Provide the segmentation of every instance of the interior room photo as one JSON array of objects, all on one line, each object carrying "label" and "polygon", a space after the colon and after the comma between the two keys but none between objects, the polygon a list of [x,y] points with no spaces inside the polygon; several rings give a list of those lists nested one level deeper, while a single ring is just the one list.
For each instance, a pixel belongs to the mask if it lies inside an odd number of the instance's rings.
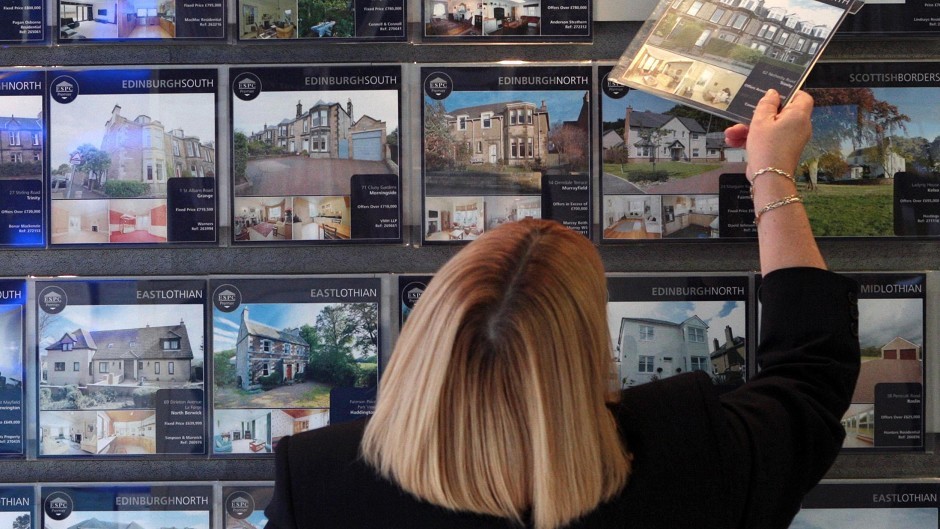
[{"label": "interior room photo", "polygon": [[176,0],[71,0],[59,2],[59,39],[125,39],[172,38],[176,36]]},{"label": "interior room photo", "polygon": [[668,195],[663,197],[663,206],[664,236],[678,238],[717,238],[719,234],[719,199],[717,195]]},{"label": "interior room photo", "polygon": [[240,3],[239,24],[239,37],[245,39],[283,39],[296,37],[296,22],[297,0],[244,0]]},{"label": "interior room photo", "polygon": [[476,35],[499,36],[526,36],[539,35],[541,31],[541,0],[501,0],[482,2],[463,0],[426,0],[425,12],[426,34],[441,36],[469,36]]},{"label": "interior room photo", "polygon": [[243,409],[233,410],[217,409],[214,414],[213,452],[222,454],[229,453],[272,453],[279,440],[285,436],[326,426],[329,422],[329,409]]},{"label": "interior room photo", "polygon": [[44,455],[59,455],[64,456],[97,454],[96,411],[44,411],[40,414],[39,443],[39,454]]},{"label": "interior room photo", "polygon": [[235,240],[244,241],[289,240],[293,238],[294,219],[293,210],[293,200],[289,197],[236,197],[234,203],[234,226]]},{"label": "interior room photo", "polygon": [[483,197],[427,197],[425,203],[425,240],[432,241],[468,240],[476,239],[484,232],[485,226],[485,202]]},{"label": "interior room photo", "polygon": [[158,243],[167,241],[167,205],[165,199],[115,199],[110,201],[109,210],[109,243]]},{"label": "interior room photo", "polygon": [[294,198],[294,217],[299,220],[292,235],[295,240],[339,240],[351,238],[351,214],[349,197],[339,196],[333,196],[317,197],[308,196]]},{"label": "interior room photo", "polygon": [[119,455],[128,454],[156,454],[155,439],[155,412],[151,410],[112,410],[97,412],[97,427],[98,437],[97,446],[99,454]]},{"label": "interior room photo", "polygon": [[51,227],[50,231],[52,244],[84,244],[109,243],[109,231],[108,216],[109,200],[104,200],[52,200]]},{"label": "interior room photo", "polygon": [[661,207],[663,202],[659,195],[606,195],[602,198],[605,202],[604,214],[607,216],[603,219],[604,230],[603,237],[607,239],[657,239],[663,236]]},{"label": "interior room photo", "polygon": [[485,201],[485,208],[486,214],[485,226],[487,230],[492,229],[504,223],[526,219],[536,219],[541,218],[541,196],[486,196]]}]

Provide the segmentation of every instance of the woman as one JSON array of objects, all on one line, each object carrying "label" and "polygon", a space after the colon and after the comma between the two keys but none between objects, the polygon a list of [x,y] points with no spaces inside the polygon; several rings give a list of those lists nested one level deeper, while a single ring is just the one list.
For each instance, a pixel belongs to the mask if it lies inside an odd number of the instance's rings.
[{"label": "woman", "polygon": [[839,422],[852,394],[859,362],[854,284],[825,270],[800,202],[782,200],[797,192],[791,175],[810,130],[811,97],[801,92],[780,112],[778,94],[771,91],[758,103],[750,128],[738,124],[726,132],[728,144],[747,147],[759,223],[763,312],[762,337],[757,358],[762,371],[741,388],[719,396],[706,373],[694,372],[628,389],[609,401],[611,348],[606,319],[606,292],[602,264],[594,247],[583,237],[546,220],[511,223],[490,232],[463,250],[438,272],[403,329],[384,378],[375,415],[370,420],[337,425],[283,439],[277,447],[277,489],[267,512],[270,528],[321,527],[354,528],[654,528],[787,528],[802,497],[823,475],[839,451],[844,433]]}]

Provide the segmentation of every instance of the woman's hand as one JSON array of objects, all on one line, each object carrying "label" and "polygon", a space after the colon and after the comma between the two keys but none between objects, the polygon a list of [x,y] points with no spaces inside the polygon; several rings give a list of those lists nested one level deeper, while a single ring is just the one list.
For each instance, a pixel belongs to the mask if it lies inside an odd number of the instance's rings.
[{"label": "woman's hand", "polygon": [[779,168],[792,174],[796,169],[802,151],[811,136],[812,132],[810,118],[813,106],[813,98],[805,92],[799,90],[794,94],[789,104],[781,110],[779,107],[781,99],[776,90],[770,89],[757,104],[750,125],[737,124],[725,130],[725,142],[732,147],[746,147],[749,167],[748,178],[756,170],[769,166]]}]

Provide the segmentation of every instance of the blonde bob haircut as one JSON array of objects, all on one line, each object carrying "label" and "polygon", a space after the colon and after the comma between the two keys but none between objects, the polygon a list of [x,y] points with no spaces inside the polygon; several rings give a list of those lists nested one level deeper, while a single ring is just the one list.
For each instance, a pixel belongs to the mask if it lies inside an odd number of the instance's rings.
[{"label": "blonde bob haircut", "polygon": [[559,528],[581,517],[622,490],[629,476],[631,458],[621,440],[614,417],[606,406],[612,354],[606,315],[606,284],[602,262],[592,244],[583,236],[550,221],[530,220],[510,223],[490,231],[458,253],[435,275],[403,328],[382,381],[377,408],[366,429],[362,445],[362,456],[382,475],[422,500],[451,509],[504,517],[542,529]]}]

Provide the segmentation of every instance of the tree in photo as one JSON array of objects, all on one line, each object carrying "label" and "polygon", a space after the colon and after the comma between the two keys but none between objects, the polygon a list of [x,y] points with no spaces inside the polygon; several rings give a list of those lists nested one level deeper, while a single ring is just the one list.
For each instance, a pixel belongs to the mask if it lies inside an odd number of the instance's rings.
[{"label": "tree in photo", "polygon": [[[464,149],[454,137],[451,132],[446,109],[441,101],[426,101],[424,109],[424,125],[425,161],[427,169],[432,171],[452,169],[457,166],[464,153]],[[470,153],[466,153],[468,160]]]},{"label": "tree in photo", "polygon": [[242,132],[236,131],[233,136],[233,143],[232,147],[233,153],[233,165],[232,169],[233,173],[234,185],[244,184],[248,184],[246,168],[249,155],[248,150],[248,145],[249,141],[247,136]]},{"label": "tree in photo", "polygon": [[652,170],[654,177],[656,173],[656,164],[659,152],[666,138],[675,133],[670,129],[656,129],[651,127],[639,130],[639,135],[643,143],[648,147],[650,155],[649,159],[652,165]]},{"label": "tree in photo", "polygon": [[[90,190],[94,190],[102,186],[106,178],[107,172],[111,165],[111,160],[110,155],[106,152],[101,150],[90,144],[82,144],[74,151],[81,157],[81,161],[75,167],[75,172],[81,172],[87,175],[85,183]],[[73,177],[69,182],[66,194],[66,198],[74,198],[74,172]]]},{"label": "tree in photo", "polygon": [[298,4],[298,14],[297,23],[300,28],[300,36],[305,37],[318,37],[322,34],[313,28],[320,26],[324,36],[347,38],[355,36],[354,14],[351,3],[347,0],[301,0]]},{"label": "tree in photo", "polygon": [[31,529],[31,518],[30,514],[26,513],[15,518],[12,525],[12,529]]},{"label": "tree in photo", "polygon": [[357,362],[357,358],[377,352],[377,318],[373,319],[374,324],[367,322],[371,309],[359,306],[371,304],[338,304],[326,306],[318,315],[314,326],[305,325],[301,329],[301,334],[310,346],[309,360],[307,370],[308,377],[315,381],[337,386],[354,386],[360,378],[360,368]]},{"label": "tree in photo", "polygon": [[574,171],[587,171],[588,165],[588,151],[590,147],[587,131],[577,126],[570,124],[555,124],[549,134],[549,141],[559,155],[560,164]]}]

